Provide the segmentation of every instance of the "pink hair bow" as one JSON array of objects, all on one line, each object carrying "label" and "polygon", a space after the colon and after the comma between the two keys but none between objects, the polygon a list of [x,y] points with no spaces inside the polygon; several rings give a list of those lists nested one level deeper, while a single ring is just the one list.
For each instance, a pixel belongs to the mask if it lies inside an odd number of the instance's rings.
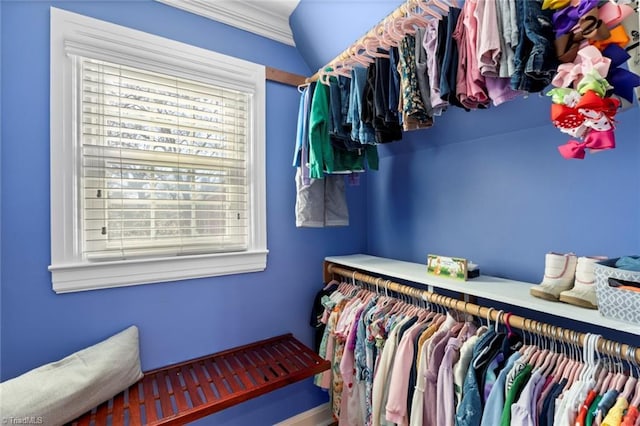
[{"label": "pink hair bow", "polygon": [[571,63],[563,63],[558,66],[556,75],[551,82],[556,87],[567,87],[574,86],[590,71],[595,69],[602,78],[606,78],[609,71],[611,60],[603,56],[600,51],[594,46],[588,45],[579,50],[576,59]]},{"label": "pink hair bow", "polygon": [[599,18],[604,22],[607,27],[612,28],[618,25],[635,11],[630,5],[624,4],[618,4],[611,2],[606,2],[599,7]]},{"label": "pink hair bow", "polygon": [[566,159],[584,159],[586,149],[590,149],[591,152],[615,148],[615,136],[612,128],[605,131],[600,131],[590,130],[586,136],[584,142],[580,142],[575,140],[571,140],[566,144],[558,147],[560,154]]}]

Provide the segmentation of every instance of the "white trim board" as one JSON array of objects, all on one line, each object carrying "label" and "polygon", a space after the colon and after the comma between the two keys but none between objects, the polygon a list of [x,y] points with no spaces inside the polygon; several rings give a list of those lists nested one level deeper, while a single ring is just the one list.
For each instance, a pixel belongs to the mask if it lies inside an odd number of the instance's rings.
[{"label": "white trim board", "polygon": [[288,45],[295,46],[291,29],[289,25],[289,17],[298,4],[300,0],[272,0],[268,1],[226,0],[219,1],[203,0],[156,0],[156,1],[244,30]]},{"label": "white trim board", "polygon": [[335,423],[331,411],[331,407],[329,403],[325,403],[287,419],[274,425],[275,426],[326,426]]}]

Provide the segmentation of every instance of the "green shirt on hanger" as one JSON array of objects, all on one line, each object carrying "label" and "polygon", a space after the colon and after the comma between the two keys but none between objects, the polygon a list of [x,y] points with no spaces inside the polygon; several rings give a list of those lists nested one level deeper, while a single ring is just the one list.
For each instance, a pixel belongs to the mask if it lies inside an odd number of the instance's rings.
[{"label": "green shirt on hanger", "polygon": [[511,422],[511,406],[517,399],[522,389],[529,379],[533,368],[532,364],[527,364],[524,368],[515,378],[506,396],[501,419],[501,426],[510,426]]},{"label": "green shirt on hanger", "polygon": [[593,425],[594,420],[596,411],[597,411],[598,405],[603,396],[604,395],[597,395],[589,407],[585,421],[585,422],[584,426],[589,426]]},{"label": "green shirt on hanger", "polygon": [[310,178],[317,179],[323,178],[325,171],[329,173],[333,172],[333,163],[334,165],[333,151],[330,140],[329,129],[329,87],[319,82],[315,88],[312,100],[309,121],[309,166]]}]

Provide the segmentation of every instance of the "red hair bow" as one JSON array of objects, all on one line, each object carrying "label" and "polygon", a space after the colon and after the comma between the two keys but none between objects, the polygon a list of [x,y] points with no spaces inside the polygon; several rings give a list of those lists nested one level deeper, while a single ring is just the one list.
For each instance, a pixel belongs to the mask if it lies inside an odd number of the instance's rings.
[{"label": "red hair bow", "polygon": [[599,131],[607,131],[613,129],[613,120],[620,105],[619,99],[609,97],[605,98],[600,97],[595,91],[588,90],[580,99],[574,108],[563,104],[551,104],[551,117],[553,125],[558,128],[563,132],[575,137],[579,138],[583,137],[589,128]]}]

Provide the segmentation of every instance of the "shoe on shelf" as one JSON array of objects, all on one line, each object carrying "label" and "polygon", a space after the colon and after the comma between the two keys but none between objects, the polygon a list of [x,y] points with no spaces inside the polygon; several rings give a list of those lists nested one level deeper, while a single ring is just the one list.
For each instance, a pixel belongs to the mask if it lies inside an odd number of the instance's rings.
[{"label": "shoe on shelf", "polygon": [[545,270],[542,282],[538,285],[531,288],[529,293],[533,296],[547,300],[554,301],[558,301],[561,292],[571,289],[574,284],[577,261],[577,257],[574,253],[560,254],[551,252],[546,254],[545,259]]},{"label": "shoe on shelf", "polygon": [[588,257],[578,257],[574,285],[572,289],[561,292],[559,298],[560,301],[582,307],[592,309],[597,309],[597,305],[596,288],[594,267],[595,263],[607,259],[607,257],[601,256],[592,256]]}]

